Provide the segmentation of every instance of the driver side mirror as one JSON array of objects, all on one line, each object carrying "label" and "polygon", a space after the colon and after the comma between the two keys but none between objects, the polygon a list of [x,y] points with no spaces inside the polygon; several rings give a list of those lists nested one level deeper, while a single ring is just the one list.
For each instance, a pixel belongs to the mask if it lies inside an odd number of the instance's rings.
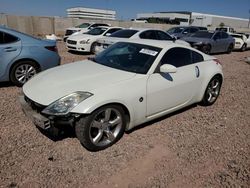
[{"label": "driver side mirror", "polygon": [[169,64],[164,64],[160,66],[160,72],[163,73],[176,73],[177,71],[177,67],[174,66]]},{"label": "driver side mirror", "polygon": [[110,33],[106,33],[105,37],[106,36],[110,36],[112,34]]}]

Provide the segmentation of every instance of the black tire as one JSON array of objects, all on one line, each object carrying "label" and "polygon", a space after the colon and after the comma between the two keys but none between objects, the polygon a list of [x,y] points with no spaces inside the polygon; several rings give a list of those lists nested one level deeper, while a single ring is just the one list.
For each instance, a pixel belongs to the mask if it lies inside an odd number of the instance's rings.
[{"label": "black tire", "polygon": [[94,54],[95,54],[95,49],[97,45],[97,42],[94,42],[91,46],[90,52]]},{"label": "black tire", "polygon": [[246,51],[246,49],[247,45],[245,44],[244,43],[241,49],[242,52]]},{"label": "black tire", "polygon": [[206,54],[210,54],[211,52],[211,45],[207,44],[207,45],[202,46],[201,51]]},{"label": "black tire", "polygon": [[[202,100],[201,103],[202,106],[209,106],[215,103],[220,93],[220,91],[222,83],[222,78],[218,75],[217,75],[213,77],[209,82],[205,92]],[[213,85],[215,82],[219,84],[218,85],[216,88],[212,89],[210,88],[213,88]],[[212,98],[210,100],[210,97],[214,97]]]},{"label": "black tire", "polygon": [[[94,111],[94,112],[87,116],[81,118],[76,122],[75,129],[75,133],[81,144],[87,149],[91,151],[97,151],[102,150],[114,144],[123,136],[125,129],[126,125],[125,114],[123,108],[117,105],[106,105]],[[118,113],[121,119],[119,121],[121,122],[117,126],[112,128],[108,128],[107,124],[109,124],[109,122],[105,122],[105,120],[101,118],[104,111],[106,118],[106,112],[109,108],[110,109],[114,110],[114,112],[111,111],[110,116],[110,118],[115,115],[111,113]],[[104,131],[106,125],[108,129],[113,135],[113,140],[109,142],[109,137],[105,130]],[[103,131],[101,135],[99,140],[95,144],[93,137],[97,138],[101,130]],[[97,125],[102,124],[101,128],[97,128],[93,126],[94,122],[98,122]],[[117,127],[119,128],[118,130]]]},{"label": "black tire", "polygon": [[229,54],[233,51],[234,45],[232,44],[230,44],[227,50],[228,55]]},{"label": "black tire", "polygon": [[[20,87],[24,84],[31,78],[40,71],[38,66],[35,62],[31,61],[19,61],[11,68],[10,73],[10,81],[15,84],[15,85]],[[26,74],[21,72],[20,72],[22,69],[23,68],[24,72],[26,69]],[[25,75],[23,79],[21,79],[19,78],[23,75],[21,74]],[[23,67],[27,67],[25,68]]]}]

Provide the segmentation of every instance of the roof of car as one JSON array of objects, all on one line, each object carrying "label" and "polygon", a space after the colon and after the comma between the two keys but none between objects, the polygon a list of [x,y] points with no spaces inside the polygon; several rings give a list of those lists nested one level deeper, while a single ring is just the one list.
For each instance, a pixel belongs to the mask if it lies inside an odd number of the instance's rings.
[{"label": "roof of car", "polygon": [[144,40],[138,39],[129,39],[127,40],[126,41],[126,42],[135,43],[147,45],[161,48],[164,48],[175,47],[173,46],[177,47],[177,46],[181,47],[190,48],[184,45],[175,43],[176,42],[168,41],[155,40],[147,39],[142,39]]}]

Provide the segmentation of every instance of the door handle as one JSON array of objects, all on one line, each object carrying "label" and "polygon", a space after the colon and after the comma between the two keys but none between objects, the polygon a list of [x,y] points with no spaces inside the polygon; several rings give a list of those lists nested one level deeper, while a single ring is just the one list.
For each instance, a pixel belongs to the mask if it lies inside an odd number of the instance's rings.
[{"label": "door handle", "polygon": [[200,75],[200,71],[198,66],[195,66],[195,71],[197,79]]},{"label": "door handle", "polygon": [[6,52],[10,52],[17,51],[17,49],[12,47],[8,47],[4,48],[5,53]]}]

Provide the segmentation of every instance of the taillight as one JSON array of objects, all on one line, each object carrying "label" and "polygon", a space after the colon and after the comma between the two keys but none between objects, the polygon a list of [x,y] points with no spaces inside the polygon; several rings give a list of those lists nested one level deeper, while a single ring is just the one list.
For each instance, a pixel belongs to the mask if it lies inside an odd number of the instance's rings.
[{"label": "taillight", "polygon": [[49,50],[54,52],[58,52],[58,50],[56,46],[45,46],[45,48]]},{"label": "taillight", "polygon": [[221,63],[218,59],[214,59],[214,61],[218,66],[218,64],[223,65]]}]

